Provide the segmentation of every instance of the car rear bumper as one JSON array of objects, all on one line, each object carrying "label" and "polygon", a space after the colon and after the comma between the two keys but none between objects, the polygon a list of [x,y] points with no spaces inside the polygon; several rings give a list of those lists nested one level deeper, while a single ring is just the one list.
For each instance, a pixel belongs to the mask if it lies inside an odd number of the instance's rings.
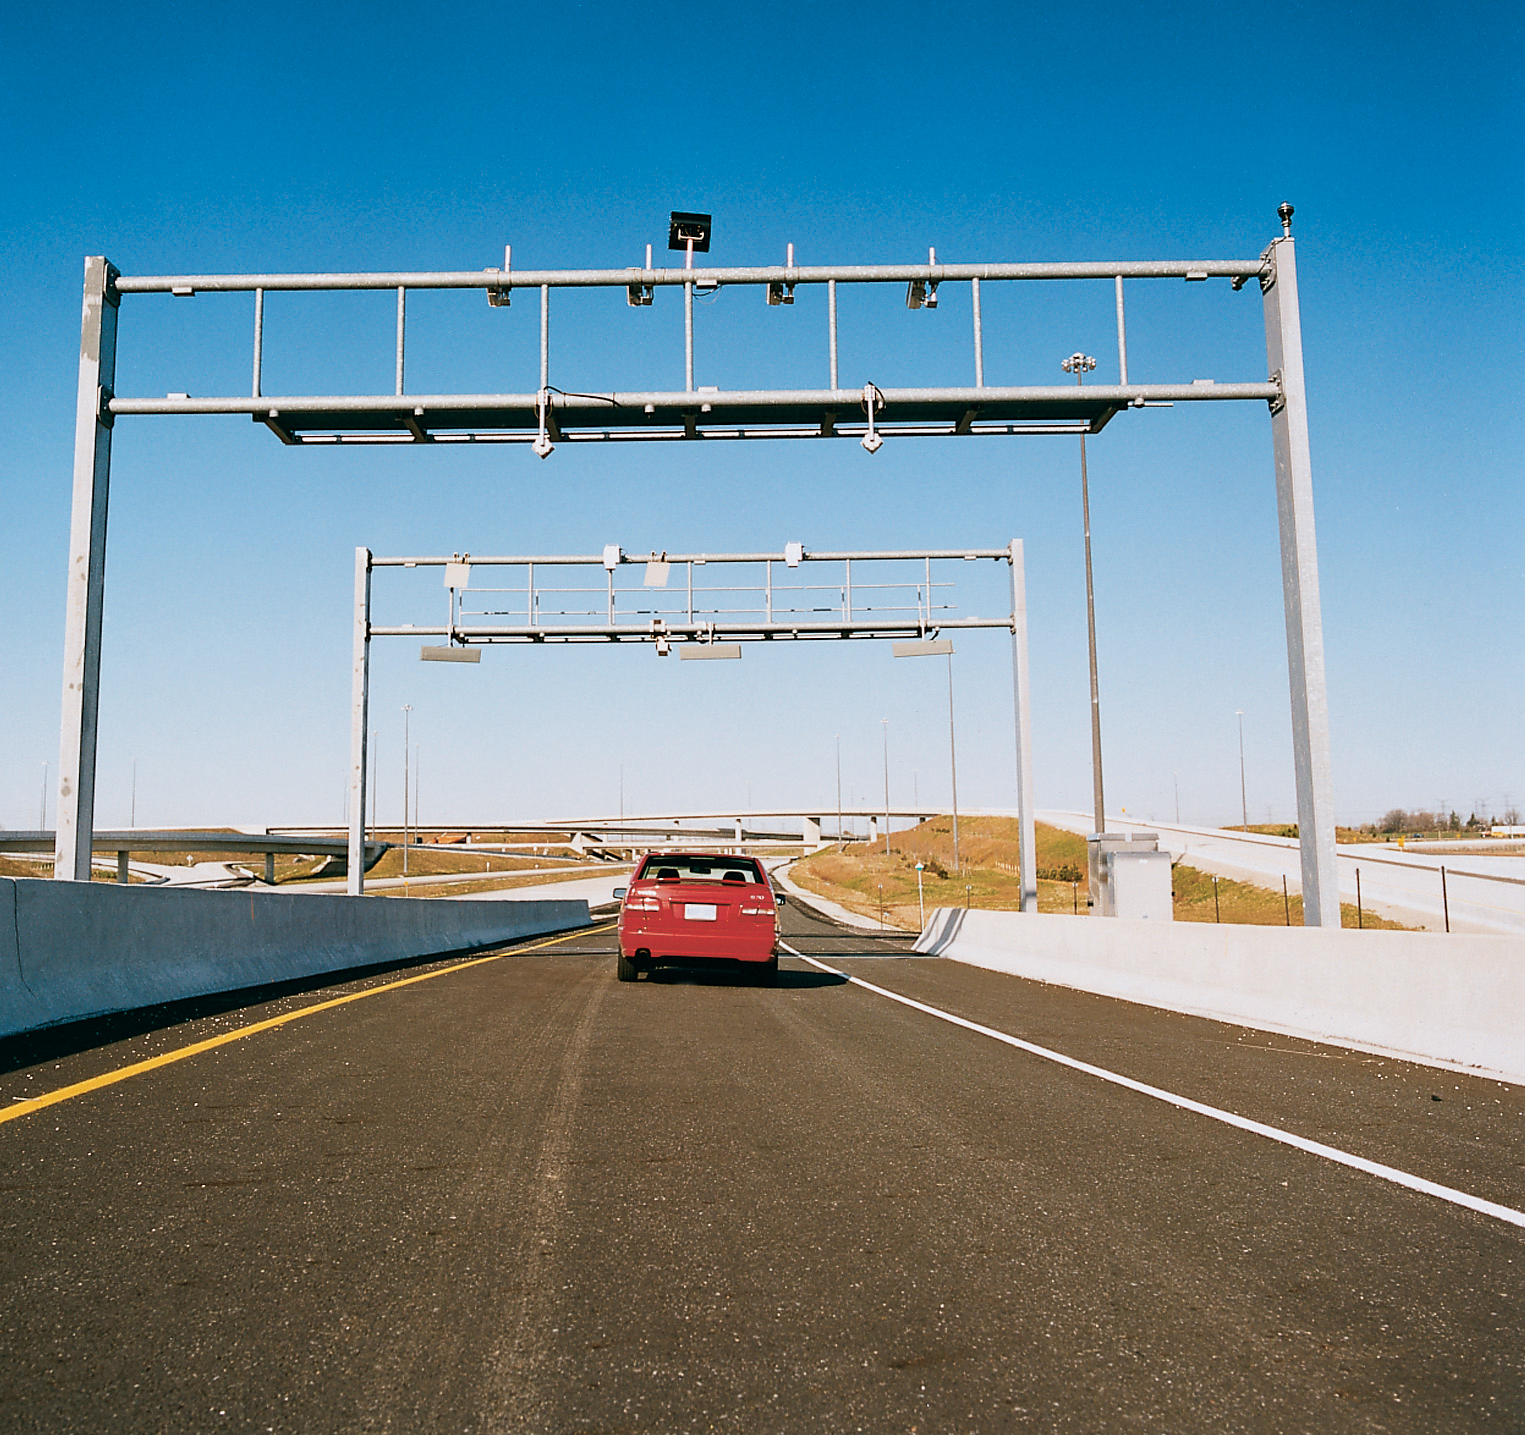
[{"label": "car rear bumper", "polygon": [[643,961],[719,960],[749,963],[768,963],[776,956],[776,942],[771,933],[763,940],[721,936],[706,937],[686,932],[677,935],[661,932],[620,932],[620,947],[625,958],[636,959],[642,953],[647,954]]}]

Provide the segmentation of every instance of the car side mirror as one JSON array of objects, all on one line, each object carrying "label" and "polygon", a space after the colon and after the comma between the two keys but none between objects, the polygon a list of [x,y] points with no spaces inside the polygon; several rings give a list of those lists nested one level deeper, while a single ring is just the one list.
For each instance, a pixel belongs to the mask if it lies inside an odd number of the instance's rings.
[{"label": "car side mirror", "polygon": [[786,905],[786,896],[781,892],[775,894],[776,902],[779,907]]},{"label": "car side mirror", "polygon": [[629,888],[621,886],[613,888],[613,899],[621,900],[626,897]]}]

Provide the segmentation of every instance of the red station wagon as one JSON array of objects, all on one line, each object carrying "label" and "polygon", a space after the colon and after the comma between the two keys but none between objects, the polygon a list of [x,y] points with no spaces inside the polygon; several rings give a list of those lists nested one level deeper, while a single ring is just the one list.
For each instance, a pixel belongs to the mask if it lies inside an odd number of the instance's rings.
[{"label": "red station wagon", "polygon": [[777,983],[778,906],[785,900],[775,895],[761,864],[751,857],[694,852],[656,852],[645,855],[624,896],[619,919],[618,980],[631,981],[660,964],[712,965],[745,964],[768,986]]}]

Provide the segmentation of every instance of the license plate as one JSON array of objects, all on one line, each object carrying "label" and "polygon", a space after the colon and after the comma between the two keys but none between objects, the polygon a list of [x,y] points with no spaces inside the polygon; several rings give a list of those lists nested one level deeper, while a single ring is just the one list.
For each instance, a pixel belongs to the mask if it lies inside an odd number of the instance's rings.
[{"label": "license plate", "polygon": [[686,920],[709,921],[717,921],[717,907],[713,904],[691,904],[685,904],[684,915]]}]

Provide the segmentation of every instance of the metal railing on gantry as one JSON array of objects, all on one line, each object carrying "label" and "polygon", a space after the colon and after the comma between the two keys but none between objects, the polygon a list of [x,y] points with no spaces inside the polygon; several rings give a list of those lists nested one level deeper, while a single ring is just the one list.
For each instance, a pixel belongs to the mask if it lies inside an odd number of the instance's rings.
[{"label": "metal railing on gantry", "polygon": [[[581,270],[514,270],[509,249],[502,264],[477,271],[125,276],[102,255],[86,258],[77,407],[59,769],[56,875],[89,880],[109,475],[113,425],[120,416],[244,414],[290,444],[522,442],[543,458],[561,441],[855,437],[872,453],[890,436],[1095,433],[1124,410],[1191,402],[1256,401],[1269,406],[1275,460],[1306,922],[1338,927],[1332,777],[1292,206],[1282,204],[1282,231],[1256,259],[945,264],[930,250],[927,264],[797,266],[791,245],[784,266],[694,268],[694,242],[683,268],[656,268],[648,247],[644,266]],[[1227,278],[1236,291],[1255,279],[1262,295],[1268,363],[1264,381],[1199,379],[1139,385],[1129,375],[1124,290],[1125,281],[1205,281]],[[1119,381],[1116,385],[986,385],[982,284],[1109,280],[1115,291]],[[248,395],[119,395],[116,358],[119,308],[124,298],[249,293],[253,304],[252,379]],[[264,307],[268,293],[368,291],[396,294],[395,390],[378,394],[267,394],[264,383]],[[480,290],[494,308],[510,308],[516,289],[539,298],[539,383],[506,393],[411,394],[406,383],[407,295],[424,290]],[[729,287],[752,286],[773,306],[790,306],[800,285],[826,288],[827,386],[725,390],[696,382],[694,299]],[[570,289],[619,291],[636,311],[653,305],[658,290],[681,290],[684,305],[684,386],[601,393],[573,381],[551,384],[551,293]],[[941,285],[970,285],[972,382],[897,389],[875,383],[870,364],[846,386],[838,370],[838,286],[904,284],[907,309],[936,309]]]},{"label": "metal railing on gantry", "polygon": [[[351,720],[349,891],[362,894],[368,760],[370,643],[376,637],[439,637],[445,643],[420,646],[423,661],[480,661],[482,646],[506,643],[646,643],[665,658],[676,644],[680,659],[739,659],[743,642],[893,639],[896,657],[950,655],[950,745],[952,714],[951,632],[996,629],[1011,634],[1023,910],[1037,910],[1024,555],[1020,539],[1002,548],[898,551],[809,551],[802,542],[787,543],[781,552],[629,555],[616,544],[589,555],[378,557],[362,546],[356,550]],[[443,625],[373,625],[371,589],[375,570],[442,568],[449,616]],[[1010,572],[1010,610],[997,618],[962,614],[951,597],[958,584],[942,575],[947,565],[967,566],[985,560],[1006,563]],[[482,569],[522,574],[514,582],[472,587],[473,572]],[[578,571],[602,575],[602,582],[571,581]],[[619,574],[641,572],[639,585],[618,583]],[[470,595],[494,605],[484,610],[466,607]]]}]

